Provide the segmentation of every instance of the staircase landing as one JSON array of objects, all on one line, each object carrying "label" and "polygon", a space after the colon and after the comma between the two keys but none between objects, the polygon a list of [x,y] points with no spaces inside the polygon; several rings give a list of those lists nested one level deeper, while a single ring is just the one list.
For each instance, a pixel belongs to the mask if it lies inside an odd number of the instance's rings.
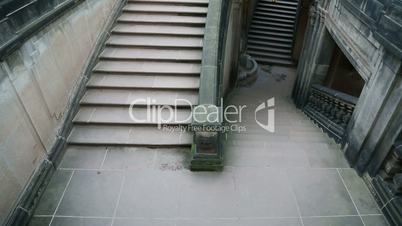
[{"label": "staircase landing", "polygon": [[[242,125],[247,126],[247,131],[242,134],[229,134],[224,142],[226,163],[223,172],[191,172],[186,168],[188,149],[179,148],[153,149],[142,147],[97,146],[85,147],[70,145],[61,164],[52,179],[29,226],[55,225],[118,226],[145,226],[152,225],[175,226],[263,226],[322,226],[335,225],[366,226],[385,226],[384,219],[363,181],[347,164],[339,147],[313,124],[302,112],[295,108],[289,97],[295,76],[295,69],[274,67],[271,75],[261,71],[259,79],[253,87],[237,89],[229,101],[234,104],[247,104],[249,109],[245,113]],[[272,134],[260,128],[254,121],[254,107],[272,97],[276,97],[276,132]]]}]

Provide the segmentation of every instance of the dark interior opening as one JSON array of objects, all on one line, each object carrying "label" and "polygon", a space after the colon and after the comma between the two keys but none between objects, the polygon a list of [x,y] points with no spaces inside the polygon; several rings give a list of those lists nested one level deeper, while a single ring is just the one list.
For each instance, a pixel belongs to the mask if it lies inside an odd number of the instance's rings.
[{"label": "dark interior opening", "polygon": [[365,82],[338,46],[335,46],[327,75],[323,85],[328,86],[326,87],[345,93],[357,97],[359,97],[363,89]]}]

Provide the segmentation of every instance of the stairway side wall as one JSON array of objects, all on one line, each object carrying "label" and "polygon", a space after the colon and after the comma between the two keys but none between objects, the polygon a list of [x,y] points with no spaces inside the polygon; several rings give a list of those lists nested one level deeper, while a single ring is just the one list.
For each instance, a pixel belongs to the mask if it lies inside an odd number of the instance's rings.
[{"label": "stairway side wall", "polygon": [[70,102],[85,75],[83,74],[92,51],[103,28],[109,17],[120,0],[87,0],[54,22],[25,42],[21,48],[6,58],[4,62],[0,62],[0,201],[0,225],[4,223],[11,210],[13,210],[22,192],[39,166],[47,157],[56,141],[59,131],[62,126]]}]

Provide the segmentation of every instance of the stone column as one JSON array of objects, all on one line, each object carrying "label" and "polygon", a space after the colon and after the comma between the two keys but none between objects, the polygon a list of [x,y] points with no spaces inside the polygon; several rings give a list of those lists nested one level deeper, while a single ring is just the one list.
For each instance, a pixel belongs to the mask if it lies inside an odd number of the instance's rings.
[{"label": "stone column", "polygon": [[302,108],[305,104],[309,95],[309,91],[316,66],[316,62],[318,58],[320,52],[323,46],[323,39],[325,32],[325,27],[324,23],[325,19],[327,2],[326,0],[315,0],[310,7],[310,14],[304,42],[302,52],[300,57],[299,64],[297,71],[297,78],[294,90],[293,91],[293,98],[297,107]]},{"label": "stone column", "polygon": [[[360,97],[360,103],[352,119],[347,131],[348,135],[347,140],[346,156],[350,164],[356,167],[357,171],[361,173],[365,172],[367,166],[370,162],[379,143],[386,133],[386,131],[395,125],[391,123],[401,110],[402,86],[401,84],[402,80],[400,73],[401,62],[399,58],[385,51],[383,63],[379,71],[371,76]],[[390,147],[391,144],[389,140],[387,144],[381,144]]]}]

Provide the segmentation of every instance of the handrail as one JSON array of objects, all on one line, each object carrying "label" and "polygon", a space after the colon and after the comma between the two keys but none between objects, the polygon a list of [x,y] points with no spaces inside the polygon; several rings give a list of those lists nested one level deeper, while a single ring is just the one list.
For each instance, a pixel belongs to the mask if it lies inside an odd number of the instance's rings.
[{"label": "handrail", "polygon": [[[191,170],[218,170],[222,168],[222,152],[219,141],[220,137],[219,128],[222,122],[220,118],[213,122],[206,120],[198,120],[201,119],[206,119],[208,114],[217,109],[215,107],[219,105],[222,94],[223,67],[224,55],[228,23],[228,18],[230,14],[229,10],[232,0],[210,0],[209,3],[204,37],[203,42],[203,53],[201,69],[199,93],[198,105],[193,109],[193,116],[197,114],[198,121],[193,118],[192,128],[199,128],[195,133],[192,151]],[[206,113],[197,110],[207,109]]]},{"label": "handrail", "polygon": [[221,0],[210,0],[208,8],[205,31],[203,42],[203,50],[200,80],[199,97],[199,104],[217,104],[216,99],[219,95],[218,94],[219,87],[217,87],[218,75],[218,62],[220,31],[221,10],[223,1]]},{"label": "handrail", "polygon": [[[66,0],[60,4],[56,4],[57,1],[40,1],[34,0],[29,3],[22,6],[16,9],[10,9],[10,12],[1,12],[4,14],[0,20],[0,27],[2,31],[0,35],[0,60],[3,60],[13,52],[22,46],[25,41],[33,35],[37,33],[47,25],[74,7],[86,0]],[[22,18],[29,18],[25,21],[18,21]],[[12,1],[8,2],[8,4],[17,4]],[[0,6],[4,8],[4,5]]]}]

